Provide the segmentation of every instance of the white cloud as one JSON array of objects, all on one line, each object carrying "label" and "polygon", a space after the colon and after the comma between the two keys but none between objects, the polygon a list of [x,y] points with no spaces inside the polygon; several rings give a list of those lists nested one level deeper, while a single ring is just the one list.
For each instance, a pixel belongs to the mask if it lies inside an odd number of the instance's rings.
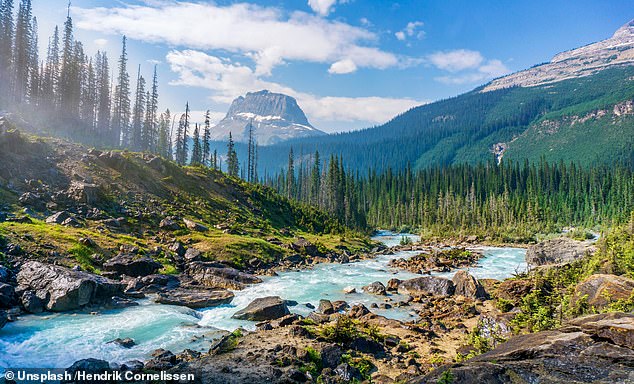
[{"label": "white cloud", "polygon": [[398,40],[403,41],[410,37],[416,37],[417,39],[421,39],[425,37],[425,32],[418,29],[425,25],[420,21],[414,21],[408,23],[403,30],[396,32],[395,35]]},{"label": "white cloud", "polygon": [[381,123],[414,106],[422,104],[423,102],[407,98],[362,97],[355,98],[347,97],[320,97],[312,94],[300,92],[278,83],[263,80],[257,75],[256,71],[247,66],[243,65],[198,51],[190,50],[179,51],[175,50],[169,53],[166,59],[172,70],[178,74],[180,78],[171,84],[205,88],[213,91],[212,100],[223,103],[230,103],[234,98],[247,92],[262,89],[283,93],[296,98],[303,109],[311,119],[326,121],[364,121],[374,123]]},{"label": "white cloud", "polygon": [[470,69],[478,67],[484,59],[480,52],[476,51],[461,49],[458,50],[439,52],[434,53],[428,56],[429,61],[439,69],[455,72],[467,69]]},{"label": "white cloud", "polygon": [[317,13],[323,16],[327,16],[330,12],[332,7],[336,4],[337,0],[308,0],[308,5]]},{"label": "white cloud", "polygon": [[[351,60],[356,67],[368,67],[382,69],[398,65],[401,59],[394,54],[372,46],[378,39],[377,35],[363,28],[337,21],[333,21],[303,12],[293,12],[289,14],[277,8],[240,3],[223,6],[212,4],[168,0],[136,5],[127,5],[110,8],[72,8],[78,28],[114,34],[125,34],[130,38],[153,43],[165,43],[173,46],[205,50],[223,50],[247,56],[255,61],[258,75],[269,75],[274,67],[291,60],[331,64],[347,59]],[[327,3],[334,4],[333,0],[327,1],[323,0],[318,2],[323,7]]]},{"label": "white cloud", "polygon": [[98,47],[98,48],[102,48],[108,45],[108,40],[106,39],[100,38],[93,40],[94,45]]},{"label": "white cloud", "polygon": [[353,60],[348,59],[344,59],[334,63],[329,68],[328,72],[332,74],[346,74],[354,72],[358,69]]}]

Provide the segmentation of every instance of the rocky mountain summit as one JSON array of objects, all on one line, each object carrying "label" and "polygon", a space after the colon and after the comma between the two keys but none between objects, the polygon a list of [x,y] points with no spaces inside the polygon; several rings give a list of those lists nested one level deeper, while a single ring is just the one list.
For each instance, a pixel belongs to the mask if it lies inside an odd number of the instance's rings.
[{"label": "rocky mountain summit", "polygon": [[634,64],[634,18],[620,28],[608,39],[564,52],[555,55],[551,61],[495,80],[484,87],[483,91],[489,91],[516,86],[527,87],[546,84],[572,78],[588,76],[609,67]]},{"label": "rocky mountain summit", "polygon": [[212,130],[212,138],[216,140],[227,140],[230,132],[234,140],[240,142],[247,142],[249,133],[249,123],[252,123],[257,140],[260,145],[268,145],[294,138],[323,135],[325,133],[313,127],[309,122],[306,116],[293,97],[266,90],[251,92],[237,98],[233,101],[224,119],[219,122]]}]

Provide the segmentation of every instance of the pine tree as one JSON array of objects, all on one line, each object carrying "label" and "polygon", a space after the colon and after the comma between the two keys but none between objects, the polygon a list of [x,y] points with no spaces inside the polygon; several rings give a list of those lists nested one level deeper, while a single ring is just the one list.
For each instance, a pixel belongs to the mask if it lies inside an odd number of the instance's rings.
[{"label": "pine tree", "polygon": [[251,182],[255,182],[255,172],[256,164],[255,166],[256,159],[255,152],[256,142],[254,134],[254,128],[251,119],[248,126],[248,151],[247,174],[247,181]]},{"label": "pine tree", "polygon": [[204,126],[203,137],[203,150],[202,161],[203,165],[207,166],[211,166],[210,151],[210,112],[208,109],[205,114]]},{"label": "pine tree", "polygon": [[120,57],[118,65],[119,73],[116,87],[114,93],[114,101],[112,119],[112,139],[114,145],[119,145],[128,146],[130,142],[130,134],[129,130],[130,118],[130,92],[129,75],[127,71],[126,37],[124,36],[122,40],[122,53]]},{"label": "pine tree", "polygon": [[13,7],[13,0],[0,0],[0,83],[0,101],[9,97],[10,87],[11,71],[12,67],[14,32]]},{"label": "pine tree", "polygon": [[13,53],[13,86],[14,100],[20,104],[24,101],[27,94],[28,81],[31,70],[33,52],[32,51],[32,15],[31,0],[20,0],[15,28],[15,35]]},{"label": "pine tree", "polygon": [[108,59],[106,53],[97,52],[95,57],[96,69],[97,102],[97,110],[96,114],[97,122],[97,131],[100,138],[114,137],[113,136],[110,131],[110,112],[111,108],[110,89],[110,73]]},{"label": "pine tree", "polygon": [[227,171],[230,176],[237,177],[239,173],[239,166],[237,154],[235,150],[235,146],[233,141],[231,131],[229,134],[229,138],[227,156]]},{"label": "pine tree", "polygon": [[189,126],[190,116],[189,104],[186,102],[186,111],[181,116],[179,123],[177,132],[176,153],[176,162],[181,165],[186,165],[188,158],[188,130]]},{"label": "pine tree", "polygon": [[199,124],[195,124],[195,128],[193,134],[193,140],[192,155],[190,164],[194,165],[198,165],[202,164],[202,148],[200,140]]},{"label": "pine tree", "polygon": [[156,152],[161,156],[168,159],[172,159],[170,140],[170,128],[171,114],[169,109],[168,109],[159,116],[158,130],[158,138]]},{"label": "pine tree", "polygon": [[157,143],[158,139],[157,124],[158,98],[158,87],[157,68],[155,64],[153,74],[151,90],[146,94],[146,117],[143,126],[143,133],[142,137],[143,145],[143,149],[153,152],[157,152]]},{"label": "pine tree", "polygon": [[50,109],[54,109],[58,106],[57,102],[59,98],[57,91],[58,91],[60,71],[59,44],[59,30],[56,25],[52,38],[49,39],[46,61],[42,83],[42,100]]},{"label": "pine tree", "polygon": [[67,114],[72,114],[73,104],[73,67],[74,50],[73,41],[73,25],[70,15],[69,13],[64,24],[64,31],[62,41],[62,52],[58,95],[60,99],[59,104],[61,109]]},{"label": "pine tree", "polygon": [[81,105],[81,118],[86,126],[87,126],[94,141],[99,138],[94,135],[97,121],[96,114],[98,101],[97,80],[95,71],[92,60],[90,58],[86,71],[86,77],[85,82],[82,88]]},{"label": "pine tree", "polygon": [[289,151],[288,160],[286,180],[287,181],[286,190],[286,195],[288,199],[294,198],[295,186],[295,177],[294,156],[292,146]]},{"label": "pine tree", "polygon": [[138,70],[135,96],[135,100],[132,117],[132,136],[131,147],[135,150],[144,150],[144,144],[142,138],[142,133],[144,117],[146,102],[145,98],[146,94],[145,89],[145,80],[140,72],[140,64]]},{"label": "pine tree", "polygon": [[30,69],[28,90],[27,94],[29,103],[34,106],[39,106],[41,99],[42,80],[39,55],[39,46],[38,27],[37,18],[33,17],[31,29],[32,33],[30,52]]}]

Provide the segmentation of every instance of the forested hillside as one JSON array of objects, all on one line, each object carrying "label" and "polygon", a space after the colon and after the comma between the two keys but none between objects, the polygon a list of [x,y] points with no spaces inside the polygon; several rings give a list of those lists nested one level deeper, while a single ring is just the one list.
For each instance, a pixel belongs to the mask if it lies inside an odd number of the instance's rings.
[{"label": "forested hillside", "polygon": [[417,170],[430,166],[467,163],[474,164],[493,158],[495,152],[504,159],[539,161],[542,157],[551,162],[562,160],[585,165],[596,164],[611,164],[619,160],[632,165],[634,149],[634,111],[631,106],[634,95],[634,66],[622,66],[604,70],[593,75],[534,87],[516,87],[485,92],[480,88],[456,97],[417,107],[398,116],[384,125],[355,132],[331,135],[317,139],[304,139],[261,149],[259,154],[260,166],[274,172],[285,166],[285,161],[278,156],[280,152],[287,153],[291,145],[296,153],[310,154],[317,150],[324,156],[342,156],[347,166],[361,172],[405,169],[409,164]]}]

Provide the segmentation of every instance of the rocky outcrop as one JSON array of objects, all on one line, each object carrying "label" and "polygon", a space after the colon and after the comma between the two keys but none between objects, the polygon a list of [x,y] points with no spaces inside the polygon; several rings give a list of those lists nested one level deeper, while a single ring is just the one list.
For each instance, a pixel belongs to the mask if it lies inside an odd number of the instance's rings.
[{"label": "rocky outcrop", "polygon": [[15,302],[15,292],[14,287],[8,284],[4,283],[0,283],[0,308],[8,308],[12,307]]},{"label": "rocky outcrop", "polygon": [[257,277],[217,263],[207,262],[193,262],[188,265],[186,271],[189,276],[198,283],[211,288],[236,289],[240,290],[251,284],[261,283],[263,281]]},{"label": "rocky outcrop", "polygon": [[455,287],[455,294],[464,296],[469,298],[478,299],[486,299],[488,295],[487,294],[484,288],[477,279],[464,270],[461,270],[456,273],[452,279],[452,281]]},{"label": "rocky outcrop", "polygon": [[450,280],[445,278],[432,276],[424,276],[421,277],[403,281],[398,285],[398,293],[400,294],[416,296],[428,295],[437,296],[448,296],[453,295],[455,288],[453,282]]},{"label": "rocky outcrop", "polygon": [[572,299],[573,304],[581,305],[580,301],[584,301],[584,305],[597,310],[603,309],[611,303],[620,300],[626,300],[634,295],[634,280],[621,276],[605,274],[595,274],[590,276],[576,286]]},{"label": "rocky outcrop", "polygon": [[157,272],[162,266],[162,265],[149,257],[130,254],[120,254],[109,260],[102,265],[105,271],[113,272],[120,275],[125,275],[135,277],[151,275]]},{"label": "rocky outcrop", "polygon": [[245,308],[235,313],[232,317],[238,319],[255,321],[274,320],[290,314],[285,301],[278,296],[273,296],[269,297],[259,298],[254,300]]},{"label": "rocky outcrop", "polygon": [[208,290],[184,288],[177,288],[161,292],[159,292],[157,297],[155,300],[157,303],[173,305],[184,306],[194,309],[213,307],[224,304],[230,303],[234,299],[234,294],[227,290]]},{"label": "rocky outcrop", "polygon": [[412,381],[412,383],[422,383],[437,382],[445,371],[450,371],[454,384],[467,383],[506,383],[517,382],[538,383],[629,383],[634,379],[632,375],[634,364],[634,314],[612,313],[588,316],[576,319],[559,329],[514,337],[491,351],[476,357],[462,364],[456,364],[439,369],[426,376]]},{"label": "rocky outcrop", "polygon": [[42,301],[47,310],[58,312],[77,309],[89,304],[100,304],[110,301],[112,297],[122,293],[123,285],[119,283],[106,278],[80,271],[71,270],[63,267],[46,264],[36,261],[28,261],[22,265],[17,275],[18,291],[33,291]]},{"label": "rocky outcrop", "polygon": [[548,265],[560,265],[570,263],[582,258],[594,250],[588,247],[587,243],[567,238],[558,238],[541,242],[528,248],[526,255],[526,262],[530,267],[534,267]]},{"label": "rocky outcrop", "polygon": [[184,217],[183,221],[188,229],[195,231],[201,232],[205,232],[209,230],[210,229],[206,226],[189,219],[185,218]]}]

